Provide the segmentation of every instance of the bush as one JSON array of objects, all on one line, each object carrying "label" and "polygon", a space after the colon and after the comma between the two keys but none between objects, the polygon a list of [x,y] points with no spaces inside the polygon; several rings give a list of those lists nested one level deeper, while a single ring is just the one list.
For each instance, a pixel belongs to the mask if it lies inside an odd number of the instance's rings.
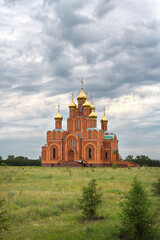
[{"label": "bush", "polygon": [[152,184],[153,188],[152,190],[156,195],[160,195],[160,179],[158,179],[158,182]]},{"label": "bush", "polygon": [[123,199],[120,204],[121,210],[120,219],[121,217],[121,222],[122,226],[120,230],[122,236],[131,239],[142,240],[153,239],[154,231],[154,217],[152,213],[151,212],[150,207],[151,203],[145,191],[145,190],[141,184],[140,181],[135,178],[131,186],[131,189],[125,194]]},{"label": "bush", "polygon": [[2,162],[1,165],[2,166],[8,166],[8,165]]},{"label": "bush", "polygon": [[117,168],[117,164],[114,162],[112,166],[113,169],[116,169]]},{"label": "bush", "polygon": [[96,180],[94,178],[89,182],[87,187],[83,187],[82,197],[83,198],[79,199],[79,206],[82,211],[83,217],[86,219],[90,220],[96,217],[97,215],[97,211],[100,206],[102,202],[102,195],[100,187],[98,190],[97,187]]},{"label": "bush", "polygon": [[[0,200],[0,232],[1,234],[3,230],[7,230],[8,228],[7,221],[8,219],[6,210],[4,210],[2,209],[4,201],[5,200]],[[1,237],[0,235],[0,239],[3,239]]]}]

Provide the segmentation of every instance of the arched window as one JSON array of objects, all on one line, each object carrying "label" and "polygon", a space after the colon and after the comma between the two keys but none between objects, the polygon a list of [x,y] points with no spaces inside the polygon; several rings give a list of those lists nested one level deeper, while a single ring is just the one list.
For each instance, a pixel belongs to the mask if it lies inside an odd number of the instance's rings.
[{"label": "arched window", "polygon": [[75,148],[75,141],[73,141],[74,145]]},{"label": "arched window", "polygon": [[71,117],[72,115],[72,109],[71,111]]},{"label": "arched window", "polygon": [[106,160],[108,156],[108,155],[106,151],[105,156]]},{"label": "arched window", "polygon": [[91,132],[89,132],[89,138],[91,138]]},{"label": "arched window", "polygon": [[77,120],[77,130],[79,130],[79,120]]},{"label": "arched window", "polygon": [[57,149],[53,148],[53,158],[56,158],[56,150]]},{"label": "arched window", "polygon": [[55,132],[54,135],[54,140],[56,137],[55,136]]},{"label": "arched window", "polygon": [[69,142],[69,147],[70,145],[70,140]]},{"label": "arched window", "polygon": [[80,112],[82,112],[82,106],[80,106]]},{"label": "arched window", "polygon": [[86,113],[86,109],[85,112],[85,117],[87,114]]},{"label": "arched window", "polygon": [[56,124],[58,130],[58,121]]},{"label": "arched window", "polygon": [[91,127],[93,127],[93,121],[91,121]]},{"label": "arched window", "polygon": [[88,151],[89,155],[89,159],[93,158],[92,157],[92,148],[89,148],[89,153]]}]

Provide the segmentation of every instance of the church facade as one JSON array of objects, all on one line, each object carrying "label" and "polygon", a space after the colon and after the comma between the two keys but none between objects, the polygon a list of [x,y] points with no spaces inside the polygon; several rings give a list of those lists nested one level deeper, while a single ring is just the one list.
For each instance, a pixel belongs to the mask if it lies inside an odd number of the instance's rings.
[{"label": "church facade", "polygon": [[48,167],[55,166],[66,166],[70,164],[77,166],[111,166],[114,162],[118,163],[119,159],[118,142],[116,134],[112,133],[108,131],[108,121],[105,115],[105,108],[103,116],[101,120],[101,129],[97,129],[97,116],[95,112],[95,107],[93,103],[92,98],[90,103],[88,102],[87,97],[83,90],[83,80],[82,85],[80,93],[77,98],[77,104],[75,104],[72,93],[72,100],[69,106],[69,116],[67,120],[67,131],[62,129],[62,124],[63,118],[60,113],[59,104],[58,107],[58,112],[55,118],[55,128],[51,131],[47,131],[47,139],[46,143],[42,148],[42,166]]}]

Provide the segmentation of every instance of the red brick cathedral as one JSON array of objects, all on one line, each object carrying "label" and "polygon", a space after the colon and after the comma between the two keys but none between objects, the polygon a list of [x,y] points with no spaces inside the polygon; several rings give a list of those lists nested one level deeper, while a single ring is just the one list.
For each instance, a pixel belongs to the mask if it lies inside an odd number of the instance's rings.
[{"label": "red brick cathedral", "polygon": [[80,166],[80,164],[83,166],[109,166],[116,162],[118,163],[119,159],[118,143],[117,136],[113,133],[108,132],[108,121],[105,115],[105,108],[103,116],[101,120],[101,129],[97,129],[97,116],[95,112],[95,107],[92,100],[92,95],[90,104],[87,99],[87,95],[83,92],[83,80],[81,90],[81,91],[77,98],[78,102],[79,103],[75,104],[72,93],[72,100],[69,106],[69,117],[67,120],[67,131],[62,129],[62,120],[63,118],[60,113],[59,104],[58,107],[58,112],[55,118],[55,129],[47,132],[47,144],[42,147],[42,166],[75,166]]}]

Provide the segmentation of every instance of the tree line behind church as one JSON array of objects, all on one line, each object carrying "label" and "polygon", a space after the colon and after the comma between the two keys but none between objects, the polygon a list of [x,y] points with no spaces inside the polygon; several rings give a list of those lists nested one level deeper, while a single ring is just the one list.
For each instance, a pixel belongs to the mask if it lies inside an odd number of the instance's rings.
[{"label": "tree line behind church", "polygon": [[15,157],[14,155],[10,155],[6,158],[8,159],[3,160],[1,156],[0,157],[0,165],[5,166],[5,165],[10,166],[41,166],[41,157],[40,157],[37,159],[28,159],[28,158],[23,156],[19,156]]},{"label": "tree line behind church", "polygon": [[[14,155],[10,155],[6,158],[8,159],[2,159],[1,155],[0,158],[0,165],[17,166],[41,166],[41,157],[40,155],[38,159],[28,159],[28,158],[23,156],[19,156],[15,157]],[[156,167],[160,167],[160,160],[158,160],[152,159],[145,155],[139,155],[134,158],[133,155],[128,155],[124,160],[120,155],[120,161],[130,161],[136,163],[137,163],[141,166]]]}]

